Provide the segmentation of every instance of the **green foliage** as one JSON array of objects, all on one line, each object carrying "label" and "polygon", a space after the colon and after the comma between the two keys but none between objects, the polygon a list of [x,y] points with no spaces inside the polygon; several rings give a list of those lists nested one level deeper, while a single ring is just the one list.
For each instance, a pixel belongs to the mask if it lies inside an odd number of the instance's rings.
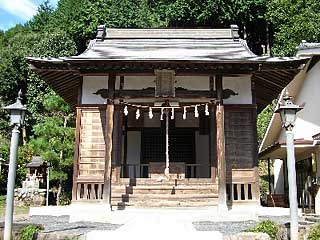
[{"label": "green foliage", "polygon": [[275,32],[273,54],[281,56],[294,55],[296,51],[296,48],[303,39],[310,42],[319,42],[320,38],[320,2],[317,0],[273,0],[269,2],[267,10],[267,19],[272,23]]},{"label": "green foliage", "polygon": [[[0,156],[5,160],[4,164],[8,164],[9,154],[9,142],[7,139],[0,135]],[[8,166],[6,165],[2,165],[0,175],[0,195],[5,193],[5,189],[7,184],[7,180]]]},{"label": "green foliage", "polygon": [[[265,160],[259,160],[258,164],[259,178],[259,182],[260,198],[264,204],[266,203],[267,195],[269,192],[269,185],[268,166],[268,162]],[[273,163],[271,163],[270,170],[271,173],[273,173]],[[273,174],[271,174],[271,182],[273,178]]]},{"label": "green foliage", "polygon": [[277,101],[275,100],[270,104],[258,115],[257,122],[257,131],[259,145],[262,142],[263,138],[268,126],[271,119],[276,106]]},{"label": "green foliage", "polygon": [[30,141],[34,153],[40,155],[45,161],[50,162],[52,169],[50,176],[52,180],[65,181],[72,170],[71,168],[73,161],[73,150],[74,132],[74,128],[69,126],[73,124],[73,115],[69,106],[58,96],[55,93],[51,92],[45,95],[44,107],[47,113],[41,117],[44,119],[33,127],[34,136]]},{"label": "green foliage", "polygon": [[26,166],[31,160],[34,153],[33,149],[32,149],[30,144],[28,142],[28,144],[20,146],[18,150],[17,168],[16,173],[16,187],[21,187],[22,181],[24,181],[25,180],[27,171]]},{"label": "green foliage", "polygon": [[25,227],[24,227],[21,232],[20,236],[20,240],[30,240],[34,239],[34,234],[42,230],[43,230],[43,228],[38,226],[33,225],[29,225]]},{"label": "green foliage", "polygon": [[275,239],[277,238],[277,234],[279,230],[279,226],[275,223],[269,220],[264,220],[266,221],[262,221],[255,226],[254,228],[246,230],[246,232],[260,232],[265,233],[269,235],[271,239]]},{"label": "green foliage", "polygon": [[4,195],[0,195],[0,208],[4,208],[6,203],[6,196]]},{"label": "green foliage", "polygon": [[70,35],[76,43],[80,52],[84,50],[89,39],[94,38],[96,31],[98,25],[104,24],[108,27],[152,27],[165,26],[165,24],[159,20],[158,14],[154,12],[149,7],[148,0],[99,0],[95,1],[85,0],[60,0],[57,9],[54,13],[52,18],[51,25],[48,26],[49,28],[57,26],[64,31],[69,33]]},{"label": "green foliage", "polygon": [[37,13],[27,24],[30,28],[33,31],[37,31],[42,32],[44,27],[45,28],[48,25],[52,16],[54,10],[52,6],[51,7],[48,0],[45,0],[38,8]]},{"label": "green foliage", "polygon": [[72,194],[72,192],[70,191],[63,191],[60,196],[59,200],[59,204],[57,205],[62,205],[62,206],[71,204]]},{"label": "green foliage", "polygon": [[[273,114],[277,101],[275,100],[270,104],[258,115],[257,122],[257,135],[259,144],[262,144],[261,143],[266,132],[268,126]],[[259,160],[258,166],[259,168],[259,178],[260,196],[262,200],[265,200],[267,196],[266,196],[269,191],[268,167],[267,162],[267,161],[263,160]],[[273,172],[273,168],[269,171]]]},{"label": "green foliage", "polygon": [[320,238],[320,224],[316,224],[318,225],[313,226],[311,230],[308,235],[308,238],[306,239],[311,240],[319,240]]}]

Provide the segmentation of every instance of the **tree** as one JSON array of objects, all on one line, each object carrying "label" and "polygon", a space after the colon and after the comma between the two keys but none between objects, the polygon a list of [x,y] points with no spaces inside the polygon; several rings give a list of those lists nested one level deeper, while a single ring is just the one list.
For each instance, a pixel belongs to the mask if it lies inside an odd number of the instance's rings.
[{"label": "tree", "polygon": [[54,11],[53,7],[50,5],[48,0],[46,0],[39,6],[37,10],[37,14],[27,23],[27,26],[33,31],[38,32],[42,32],[46,27],[49,23],[51,19],[52,15]]},{"label": "tree", "polygon": [[89,40],[95,38],[96,30],[98,25],[104,24],[108,27],[152,27],[165,26],[159,19],[157,13],[153,12],[150,8],[147,0],[99,0],[95,1],[85,0],[60,0],[57,9],[53,15],[52,20],[48,27],[59,28],[68,33],[76,43],[78,48],[78,52],[82,52],[84,51]]},{"label": "tree", "polygon": [[246,39],[250,48],[257,54],[262,54],[262,45],[267,45],[268,42],[267,23],[264,17],[266,9],[267,0],[249,0],[245,1],[231,0],[182,0],[161,0],[159,1],[151,1],[151,7],[157,9],[155,10],[160,16],[160,20],[167,23],[169,27],[179,27],[192,28],[199,27],[222,28],[228,28],[232,24],[238,24],[240,31],[240,36]]},{"label": "tree", "polygon": [[33,129],[34,135],[30,142],[34,153],[41,156],[45,162],[49,162],[52,167],[50,178],[54,185],[58,186],[57,204],[59,204],[62,187],[67,184],[68,180],[72,179],[73,152],[74,134],[73,114],[69,106],[57,95],[53,91],[45,95],[44,105],[46,111],[43,115],[43,121],[35,125]]},{"label": "tree", "polygon": [[275,31],[273,51],[274,55],[283,56],[294,55],[297,47],[303,39],[310,42],[319,42],[320,38],[320,2],[317,0],[273,0],[268,4],[267,13],[267,18],[271,23]]}]

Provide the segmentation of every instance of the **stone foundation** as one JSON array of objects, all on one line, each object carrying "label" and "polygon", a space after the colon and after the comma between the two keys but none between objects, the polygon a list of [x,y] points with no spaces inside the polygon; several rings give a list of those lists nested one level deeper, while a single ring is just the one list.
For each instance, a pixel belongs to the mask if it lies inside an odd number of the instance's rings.
[{"label": "stone foundation", "polygon": [[46,191],[45,189],[41,189],[27,188],[28,189],[22,188],[17,188],[19,189],[15,189],[14,198],[14,205],[17,206],[44,206],[46,203]]}]

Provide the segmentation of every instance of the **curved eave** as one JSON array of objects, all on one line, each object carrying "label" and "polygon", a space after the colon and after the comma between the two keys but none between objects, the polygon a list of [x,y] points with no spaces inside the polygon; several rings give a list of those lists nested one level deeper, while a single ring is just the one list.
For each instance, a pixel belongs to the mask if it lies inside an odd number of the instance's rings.
[{"label": "curved eave", "polygon": [[153,73],[154,69],[161,68],[174,69],[178,75],[186,73],[219,74],[251,74],[255,84],[257,104],[259,112],[274,99],[277,98],[281,91],[305,65],[309,58],[274,58],[256,57],[251,59],[223,60],[200,61],[194,60],[139,60],[135,61],[121,60],[82,59],[62,58],[52,58],[48,59],[38,58],[26,58],[32,70],[38,73],[41,78],[68,103],[72,106],[76,106],[78,93],[81,83],[81,74],[114,72],[125,73]]}]

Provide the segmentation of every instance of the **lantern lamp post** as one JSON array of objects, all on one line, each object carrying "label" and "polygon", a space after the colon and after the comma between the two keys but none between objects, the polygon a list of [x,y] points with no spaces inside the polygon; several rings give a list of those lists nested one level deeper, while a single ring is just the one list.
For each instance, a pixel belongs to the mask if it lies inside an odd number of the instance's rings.
[{"label": "lantern lamp post", "polygon": [[294,137],[292,130],[294,126],[296,118],[296,113],[302,109],[303,107],[296,105],[292,102],[292,98],[289,95],[287,91],[283,97],[284,103],[278,106],[275,112],[280,113],[282,125],[286,132],[286,138],[287,160],[288,177],[289,189],[290,216],[290,240],[298,240],[298,213],[297,192],[296,177],[295,160]]},{"label": "lantern lamp post", "polygon": [[24,125],[24,120],[26,111],[26,107],[21,103],[22,97],[22,93],[20,89],[15,103],[8,106],[2,108],[8,110],[10,114],[10,125],[13,126],[10,147],[9,170],[8,174],[7,191],[6,201],[5,220],[4,236],[4,240],[10,240],[12,233],[13,214],[14,202],[14,191],[16,174],[17,156],[20,128]]}]

